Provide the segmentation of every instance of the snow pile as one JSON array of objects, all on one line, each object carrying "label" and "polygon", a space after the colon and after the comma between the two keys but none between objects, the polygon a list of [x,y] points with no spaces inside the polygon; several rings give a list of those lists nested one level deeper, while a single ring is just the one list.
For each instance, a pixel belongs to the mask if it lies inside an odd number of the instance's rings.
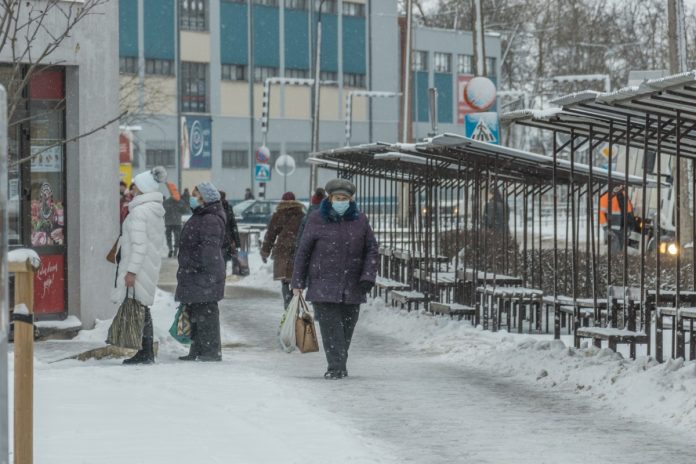
[{"label": "snow pile", "polygon": [[77,317],[73,315],[69,315],[66,319],[62,320],[56,320],[38,321],[34,324],[40,329],[47,329],[66,330],[80,328],[82,324],[81,320]]},{"label": "snow pile", "polygon": [[440,355],[449,361],[498,373],[503,376],[513,376],[525,382],[535,382],[543,388],[575,392],[592,398],[622,417],[635,417],[684,430],[696,431],[696,361],[674,360],[661,364],[648,357],[641,357],[634,361],[626,359],[621,355],[605,348],[601,349],[592,346],[577,350],[547,335],[534,336],[511,334],[504,332],[494,333],[475,328],[465,321],[461,322],[442,317],[434,317],[416,312],[408,313],[385,306],[383,300],[376,300],[365,306],[360,322],[374,330],[401,340],[413,347],[428,353]]},{"label": "snow pile", "polygon": [[30,249],[18,249],[8,252],[8,263],[24,263],[30,261],[32,266],[36,269],[40,268],[41,262],[40,257],[34,250]]}]

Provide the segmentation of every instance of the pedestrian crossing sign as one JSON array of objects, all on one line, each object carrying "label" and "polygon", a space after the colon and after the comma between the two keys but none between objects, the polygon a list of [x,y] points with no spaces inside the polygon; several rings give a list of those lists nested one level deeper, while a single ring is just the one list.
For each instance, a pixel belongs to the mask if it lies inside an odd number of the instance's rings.
[{"label": "pedestrian crossing sign", "polygon": [[255,180],[258,182],[269,182],[271,179],[271,168],[269,164],[255,164]]}]

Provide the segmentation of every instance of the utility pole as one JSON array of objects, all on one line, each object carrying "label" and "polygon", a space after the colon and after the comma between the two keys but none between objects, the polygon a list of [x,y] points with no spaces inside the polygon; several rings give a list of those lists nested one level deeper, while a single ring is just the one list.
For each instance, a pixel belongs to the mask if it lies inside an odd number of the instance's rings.
[{"label": "utility pole", "polygon": [[486,76],[485,44],[485,40],[481,2],[481,0],[472,0],[473,4],[474,14],[472,18],[473,20],[473,40],[476,68],[476,76]]},{"label": "utility pole", "polygon": [[182,142],[183,138],[182,129],[182,97],[181,93],[182,89],[182,72],[180,52],[181,52],[180,39],[180,11],[179,2],[176,2],[174,10],[175,52],[176,94],[176,121],[177,145],[178,149],[176,150],[177,156],[177,185],[180,191],[183,191],[182,179],[183,163],[183,151]]},{"label": "utility pole", "polygon": [[[675,74],[687,72],[687,61],[685,13],[683,0],[668,0],[668,31],[669,53],[670,73]],[[680,219],[680,224],[674,224],[680,228],[680,236],[690,240],[693,235],[693,227],[692,216],[694,212],[691,207],[689,188],[693,189],[693,168],[689,165],[694,162],[682,157],[678,167],[675,162],[672,169],[672,178],[676,179],[678,169],[682,175],[686,173],[688,177],[688,182],[681,182],[680,191],[678,192],[679,206],[682,212]],[[692,189],[691,195],[695,194]]]},{"label": "utility pole", "polygon": [[250,188],[253,195],[255,182],[255,124],[254,91],[255,80],[254,77],[255,64],[254,55],[254,17],[253,12],[254,4],[254,0],[247,0],[247,8],[248,12],[247,23],[247,53],[248,57],[247,64],[248,94],[249,120],[249,148]]},{"label": "utility pole", "polygon": [[406,31],[405,48],[403,68],[404,76],[403,101],[402,106],[402,133],[401,140],[404,144],[408,142],[410,109],[409,107],[410,99],[410,84],[411,76],[412,46],[411,42],[412,20],[412,0],[407,0],[406,21]]},{"label": "utility pole", "polygon": [[[312,122],[312,131],[311,152],[315,152],[319,150],[319,135],[320,113],[320,88],[321,66],[321,51],[322,29],[322,8],[325,0],[321,0],[318,10],[315,52],[315,65],[314,69],[315,73],[314,86],[314,102]],[[316,186],[314,185],[317,181],[317,166],[313,164],[310,167],[309,191],[310,197]]]},{"label": "utility pole", "polygon": [[7,260],[8,248],[8,214],[7,210],[8,186],[7,116],[6,97],[5,89],[0,84],[0,380],[0,464],[9,464],[9,433],[8,382],[9,378],[7,337],[9,332],[8,283],[8,264]]}]

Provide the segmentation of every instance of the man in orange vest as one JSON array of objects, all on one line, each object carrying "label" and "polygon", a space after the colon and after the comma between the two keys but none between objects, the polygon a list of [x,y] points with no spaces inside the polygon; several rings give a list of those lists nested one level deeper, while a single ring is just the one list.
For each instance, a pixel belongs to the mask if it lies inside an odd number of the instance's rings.
[{"label": "man in orange vest", "polygon": [[[624,185],[615,185],[610,196],[609,189],[599,197],[599,223],[604,229],[606,238],[608,234],[609,221],[611,223],[611,228],[614,233],[612,241],[616,241],[616,248],[623,248],[624,227],[628,227],[628,233],[635,229],[636,222],[633,212],[633,206],[625,190]],[[626,212],[627,218],[627,224],[624,224],[624,212]]]}]

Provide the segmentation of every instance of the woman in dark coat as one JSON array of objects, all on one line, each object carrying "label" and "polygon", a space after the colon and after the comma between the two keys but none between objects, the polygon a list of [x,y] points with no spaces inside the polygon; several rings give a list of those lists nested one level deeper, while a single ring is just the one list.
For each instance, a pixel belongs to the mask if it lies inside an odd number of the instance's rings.
[{"label": "woman in dark coat", "polygon": [[223,254],[226,263],[233,259],[241,245],[241,242],[237,224],[233,209],[228,202],[226,198],[226,194],[224,191],[220,191],[221,200],[220,200],[226,215],[226,221],[225,240],[223,244]]},{"label": "woman in dark coat", "polygon": [[281,287],[285,308],[292,299],[292,292],[290,287],[293,271],[294,257],[298,234],[304,215],[304,205],[296,200],[293,192],[286,192],[283,196],[282,201],[277,207],[269,223],[261,249],[261,257],[265,264],[270,255],[274,263],[274,280],[281,280]]},{"label": "woman in dark coat", "polygon": [[335,178],[326,185],[327,199],[323,200],[319,209],[308,218],[295,258],[292,286],[294,294],[301,294],[303,288],[308,287],[306,298],[313,303],[316,318],[320,326],[328,366],[325,379],[340,379],[347,376],[347,357],[354,329],[358,319],[360,304],[366,302],[366,294],[374,287],[378,265],[378,244],[366,216],[358,210],[356,203],[352,199],[357,188],[349,181]]},{"label": "woman in dark coat", "polygon": [[176,300],[185,305],[189,312],[192,328],[190,354],[179,358],[183,360],[221,361],[220,327],[218,302],[224,298],[225,278],[225,262],[223,256],[223,243],[225,238],[226,218],[217,189],[209,182],[203,182],[194,189],[190,198],[190,204],[193,214],[183,227],[178,258],[179,268],[177,274]]}]

